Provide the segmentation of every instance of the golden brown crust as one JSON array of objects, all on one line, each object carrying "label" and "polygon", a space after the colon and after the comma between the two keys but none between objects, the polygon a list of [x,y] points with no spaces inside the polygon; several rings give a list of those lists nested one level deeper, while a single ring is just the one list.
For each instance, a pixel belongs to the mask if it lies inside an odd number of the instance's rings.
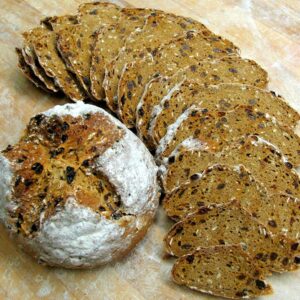
[{"label": "golden brown crust", "polygon": [[40,215],[43,214],[43,222],[51,217],[55,212],[57,208],[62,209],[68,197],[75,196],[79,204],[86,206],[106,217],[118,218],[122,217],[122,203],[114,188],[106,177],[95,169],[95,159],[124,136],[124,130],[111,123],[106,116],[97,113],[75,118],[69,115],[63,117],[39,115],[31,119],[24,135],[19,143],[4,152],[4,156],[9,159],[14,169],[14,191],[12,197],[18,201],[18,209],[10,215],[10,222],[16,231],[26,236],[34,236],[40,226]]}]

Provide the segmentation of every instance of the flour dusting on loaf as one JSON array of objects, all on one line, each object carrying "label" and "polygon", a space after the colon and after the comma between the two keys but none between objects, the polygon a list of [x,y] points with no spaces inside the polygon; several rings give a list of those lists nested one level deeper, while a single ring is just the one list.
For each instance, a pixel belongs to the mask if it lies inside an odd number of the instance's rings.
[{"label": "flour dusting on loaf", "polygon": [[157,167],[152,156],[140,140],[121,123],[102,109],[95,106],[78,102],[55,107],[32,118],[23,136],[18,143],[4,150],[0,159],[1,174],[0,179],[0,206],[1,220],[23,248],[42,263],[54,266],[61,266],[69,268],[88,268],[98,266],[123,257],[142,239],[153,219],[158,203]]}]

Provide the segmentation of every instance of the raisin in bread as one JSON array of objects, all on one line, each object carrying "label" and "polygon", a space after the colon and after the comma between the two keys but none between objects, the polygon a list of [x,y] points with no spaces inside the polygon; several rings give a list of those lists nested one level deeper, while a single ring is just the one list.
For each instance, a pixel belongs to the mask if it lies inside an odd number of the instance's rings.
[{"label": "raisin in bread", "polygon": [[0,180],[0,218],[2,222],[24,249],[44,264],[74,268],[84,268],[97,266],[122,257],[144,236],[153,218],[158,202],[156,175],[156,167],[152,157],[145,147],[134,134],[127,130],[125,126],[103,110],[95,106],[79,103],[55,107],[32,118],[23,136],[17,144],[8,147],[1,153],[0,160],[1,175]]},{"label": "raisin in bread", "polygon": [[231,299],[252,298],[259,296],[272,294],[272,287],[264,281],[265,277],[269,274],[265,270],[254,264],[249,256],[240,245],[229,245],[227,246],[218,246],[202,248],[181,257],[176,261],[172,269],[172,275],[174,282],[180,285],[184,285],[190,288],[201,292]]},{"label": "raisin in bread", "polygon": [[243,209],[236,199],[231,202],[224,205],[205,207],[200,208],[196,213],[189,215],[184,219],[173,226],[167,234],[165,238],[166,251],[170,254],[179,257],[183,255],[188,254],[200,247],[207,247],[221,245],[226,245],[239,244],[243,245],[250,257],[256,264],[270,272],[283,272],[297,269],[298,253],[299,255],[298,243],[283,236],[277,235],[272,235],[267,228],[255,220],[250,213]]},{"label": "raisin in bread", "polygon": [[[154,75],[161,74],[168,76],[173,74],[180,69],[192,64],[196,64],[199,60],[220,58],[231,53],[237,53],[238,49],[229,41],[222,38],[212,33],[204,33],[202,31],[194,33],[195,34],[190,33],[184,38],[182,38],[155,50],[154,56],[146,56],[141,63],[138,62],[134,69],[134,70],[127,72],[124,81],[123,78],[124,73],[123,73],[119,82],[118,91],[118,97],[119,115],[122,121],[129,127],[135,125],[135,119],[137,106],[146,84]],[[136,74],[138,74],[139,82],[135,82]]]},{"label": "raisin in bread", "polygon": [[[102,86],[105,73],[105,65],[111,61],[115,57],[116,57],[119,51],[124,45],[125,40],[131,32],[142,28],[145,22],[146,17],[151,14],[154,10],[138,8],[123,8],[119,17],[115,24],[105,27],[101,27],[98,32],[93,47],[91,61],[90,77],[91,83],[91,93],[96,99],[100,100],[105,98],[104,90]],[[115,110],[112,106],[111,110]]]},{"label": "raisin in bread", "polygon": [[[152,79],[145,85],[144,92],[138,101],[136,112],[136,125],[139,136],[146,144],[149,149],[155,149],[152,140],[148,133],[150,122],[163,106],[160,106],[161,101],[165,102],[164,97],[169,98],[180,86],[181,82],[185,79],[189,79],[201,84],[240,83],[257,86],[262,88],[266,87],[268,81],[267,74],[262,68],[253,61],[232,55],[220,59],[212,60],[204,60],[186,67],[169,77],[161,76]],[[121,82],[127,77],[130,76],[137,87],[139,72],[131,74],[130,70],[127,66],[120,81],[120,86],[122,86]],[[123,85],[124,90],[123,94],[127,94],[128,86]]]},{"label": "raisin in bread", "polygon": [[239,106],[230,112],[214,111],[207,105],[204,109],[196,110],[191,110],[191,113],[174,129],[176,123],[170,126],[165,137],[161,140],[156,152],[158,158],[168,157],[176,148],[182,142],[190,137],[194,139],[198,139],[204,144],[216,151],[220,151],[225,146],[233,142],[241,135],[257,134],[274,145],[281,149],[280,150],[295,167],[300,166],[300,138],[290,128],[286,127],[280,126],[277,121],[268,114],[263,113],[262,111],[256,112],[253,107],[245,106]]},{"label": "raisin in bread", "polygon": [[79,9],[78,16],[78,23],[80,24],[66,26],[56,31],[57,35],[57,46],[59,51],[70,71],[71,71],[75,74],[81,85],[89,96],[93,99],[90,89],[90,73],[92,49],[95,41],[96,33],[100,27],[105,27],[115,23],[120,15],[120,7],[112,3],[104,3],[97,2],[80,5]]},{"label": "raisin in bread", "polygon": [[[23,34],[26,36],[31,36],[31,43],[38,60],[41,66],[44,70],[47,75],[54,80],[55,84],[62,90],[67,97],[74,101],[80,101],[86,98],[85,94],[71,73],[69,73],[67,69],[56,48],[56,37],[55,32],[51,30],[55,28],[57,29],[60,28],[66,24],[73,24],[77,21],[74,17],[70,16],[65,16],[59,17],[48,18],[42,21],[43,22],[49,25],[46,27],[39,27],[32,30]],[[33,36],[36,38],[32,38]]]},{"label": "raisin in bread", "polygon": [[103,83],[107,102],[109,107],[114,107],[113,103],[118,103],[118,99],[117,95],[118,89],[118,83],[123,70],[127,63],[130,63],[138,57],[154,56],[156,54],[157,48],[174,40],[175,39],[185,35],[191,30],[211,34],[204,25],[191,19],[166,13],[160,12],[159,11],[150,15],[147,19],[145,24],[141,30],[136,30],[126,39],[124,47],[121,48],[117,56],[107,65],[105,77]]},{"label": "raisin in bread", "polygon": [[205,110],[217,109],[220,111],[229,111],[238,105],[248,105],[252,107],[255,112],[265,112],[272,116],[276,117],[279,123],[293,128],[299,120],[299,114],[288,105],[280,96],[276,96],[274,93],[259,89],[255,87],[237,84],[222,84],[215,86],[198,85],[197,83],[187,81],[180,87],[179,91],[172,95],[170,99],[166,98],[163,104],[161,102],[162,108],[152,122],[149,134],[152,136],[156,146],[167,132],[168,125],[174,124],[183,113],[188,113],[187,109],[193,105],[201,108]]},{"label": "raisin in bread", "polygon": [[232,166],[242,165],[251,172],[252,176],[264,186],[270,194],[283,192],[300,199],[299,177],[292,165],[282,154],[278,149],[265,140],[258,136],[249,136],[247,137],[241,137],[238,142],[232,144],[225,148],[220,152],[216,153],[203,148],[202,144],[192,143],[190,140],[190,145],[183,144],[174,155],[168,158],[168,165],[161,167],[161,179],[165,192],[170,192],[182,184],[191,180],[197,179],[207,167],[217,163]]}]

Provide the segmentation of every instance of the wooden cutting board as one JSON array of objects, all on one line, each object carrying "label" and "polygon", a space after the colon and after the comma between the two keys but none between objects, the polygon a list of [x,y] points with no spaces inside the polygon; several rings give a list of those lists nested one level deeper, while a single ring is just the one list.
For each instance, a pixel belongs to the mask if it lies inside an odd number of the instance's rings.
[{"label": "wooden cutting board", "polygon": [[[0,299],[110,299],[216,299],[177,286],[170,281],[171,260],[163,259],[162,238],[171,225],[160,208],[155,222],[146,237],[130,255],[116,264],[89,271],[74,271],[42,267],[21,251],[10,241],[2,227],[0,231]],[[293,108],[300,110],[300,0],[294,0],[150,0],[121,0],[114,2],[125,5],[156,8],[191,17],[202,22],[215,32],[231,40],[241,48],[243,57],[254,59],[269,72],[270,80],[269,87],[285,97]],[[21,32],[37,25],[43,16],[57,15],[75,12],[78,4],[85,1],[57,0],[1,0],[0,11],[0,136],[0,149],[17,141],[25,125],[31,116],[55,105],[65,103],[65,99],[50,96],[40,91],[27,81],[17,69],[14,48],[21,45]],[[273,283],[275,294],[265,299],[300,300],[300,271],[274,276],[269,280]]]}]

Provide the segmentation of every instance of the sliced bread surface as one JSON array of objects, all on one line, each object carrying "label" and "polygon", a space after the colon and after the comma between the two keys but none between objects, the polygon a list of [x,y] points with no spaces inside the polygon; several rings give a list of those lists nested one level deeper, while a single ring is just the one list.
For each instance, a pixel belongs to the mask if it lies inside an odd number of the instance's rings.
[{"label": "sliced bread surface", "polygon": [[[156,49],[154,55],[146,57],[142,60],[142,63],[137,65],[133,72],[131,72],[132,76],[127,77],[119,82],[118,91],[118,97],[119,115],[123,122],[128,126],[133,126],[135,123],[136,111],[138,104],[140,98],[148,81],[155,75],[164,75],[169,76],[181,69],[193,64],[197,64],[199,60],[208,59],[216,59],[233,53],[238,54],[238,49],[231,42],[216,35],[210,32],[209,34],[201,32],[190,33],[185,37]],[[121,77],[123,78],[124,73]]]},{"label": "sliced bread surface", "polygon": [[245,210],[241,206],[237,200],[234,200],[227,204],[218,206],[204,207],[200,208],[197,212],[188,216],[183,220],[175,224],[167,234],[165,239],[166,251],[170,254],[178,257],[188,254],[200,247],[207,247],[221,245],[241,244],[256,264],[270,272],[283,272],[297,269],[297,254],[299,254],[298,243],[285,237],[278,235],[272,235],[267,228],[258,222]]},{"label": "sliced bread surface", "polygon": [[177,260],[172,269],[172,275],[173,279],[177,284],[187,286],[190,288],[201,292],[231,299],[247,299],[270,294],[272,293],[272,287],[264,281],[265,277],[268,273],[256,265],[240,245],[230,245],[226,246],[218,246],[202,248],[181,257]]},{"label": "sliced bread surface", "polygon": [[38,36],[32,43],[39,62],[42,67],[45,71],[48,76],[52,78],[57,85],[65,94],[69,98],[74,101],[81,101],[85,99],[86,95],[72,75],[73,74],[69,73],[63,61],[57,51],[56,46],[56,36],[54,32],[41,27],[36,29]]},{"label": "sliced bread surface", "polygon": [[198,31],[209,35],[210,31],[202,24],[191,19],[170,14],[157,12],[148,17],[146,22],[142,29],[134,31],[126,40],[125,45],[120,51],[116,58],[112,60],[110,64],[107,65],[105,77],[103,84],[105,89],[106,101],[109,103],[108,106],[113,106],[112,103],[118,103],[118,82],[127,63],[130,63],[138,57],[142,58],[147,56],[154,57],[157,53],[157,48],[163,45],[166,45],[178,38],[186,35],[190,31]]},{"label": "sliced bread surface", "polygon": [[[180,87],[180,83],[185,79],[189,79],[195,81],[200,84],[214,85],[220,83],[242,83],[257,86],[262,88],[266,87],[268,80],[267,73],[258,65],[253,61],[232,55],[220,59],[212,60],[204,60],[192,65],[188,66],[169,77],[160,76],[151,80],[145,87],[143,95],[139,99],[136,111],[136,125],[140,137],[147,145],[150,149],[154,148],[152,140],[148,133],[150,122],[154,117],[158,109],[164,109],[160,106],[161,100],[176,91],[176,86]],[[128,83],[130,78],[135,82],[137,87],[139,70],[135,70],[134,75],[132,72],[138,64],[134,64],[132,67],[125,70],[120,80],[120,87],[123,86],[124,90],[123,94],[127,94],[128,87],[121,82],[126,79]]]},{"label": "sliced bread surface", "polygon": [[188,138],[199,139],[202,143],[207,145],[215,151],[221,151],[223,147],[233,142],[241,135],[246,135],[257,134],[278,148],[294,167],[300,166],[300,137],[296,134],[288,127],[280,126],[275,118],[273,118],[267,113],[263,111],[255,111],[253,106],[238,106],[230,112],[224,112],[215,110],[211,103],[198,110],[192,110],[189,116],[179,124],[177,128],[173,125],[169,127],[165,136],[161,141],[157,149],[156,153],[159,158],[168,157],[176,148],[182,142]]},{"label": "sliced bread surface", "polygon": [[233,199],[239,199],[241,206],[245,209],[250,212],[252,216],[266,227],[271,232],[275,234],[282,234],[293,240],[299,240],[300,234],[300,222],[299,211],[300,203],[299,199],[290,196],[286,194],[277,193],[269,195],[264,187],[242,166],[235,167],[217,164],[206,169],[199,178],[181,186],[177,189],[165,196],[163,203],[163,207],[168,216],[176,221],[182,220],[188,215],[197,211],[200,207],[218,204],[225,204],[229,202]]},{"label": "sliced bread surface", "polygon": [[156,144],[165,136],[169,125],[175,123],[180,115],[193,105],[204,110],[209,110],[216,109],[219,111],[229,111],[240,105],[248,105],[256,112],[263,112],[275,117],[280,124],[294,128],[300,118],[300,114],[290,107],[280,96],[276,96],[273,92],[270,92],[248,85],[226,83],[208,87],[204,85],[200,85],[194,82],[187,81],[181,85],[179,90],[168,99],[161,103],[163,107],[152,121],[150,134],[151,134]]},{"label": "sliced bread surface", "polygon": [[[147,16],[151,14],[155,10],[138,8],[123,8],[116,23],[106,27],[102,27],[97,34],[94,46],[92,51],[90,75],[91,83],[91,94],[98,100],[104,99],[105,95],[104,90],[102,85],[105,73],[105,65],[111,61],[115,57],[116,57],[119,51],[124,45],[125,41],[129,34],[138,29],[142,28],[145,22]],[[111,109],[114,111],[116,110],[113,106]]]},{"label": "sliced bread surface", "polygon": [[120,7],[111,3],[102,3],[98,2],[93,4],[80,5],[78,19],[78,24],[65,26],[56,31],[57,37],[57,47],[69,70],[75,74],[81,85],[89,96],[93,98],[90,91],[90,73],[92,49],[95,40],[96,34],[100,27],[107,27],[116,22],[120,15]]},{"label": "sliced bread surface", "polygon": [[55,85],[55,83],[51,77],[47,76],[47,75],[44,70],[40,64],[38,60],[32,44],[32,42],[39,38],[39,34],[40,30],[37,28],[27,32],[23,33],[24,42],[23,43],[22,54],[24,58],[25,63],[31,68],[34,74],[39,80],[43,82],[47,89],[53,92],[58,92],[59,88]]},{"label": "sliced bread surface", "polygon": [[34,73],[27,63],[26,63],[22,53],[22,49],[18,48],[15,49],[18,59],[18,66],[27,79],[37,87],[47,92],[53,92],[46,87],[45,83],[38,78]]},{"label": "sliced bread surface", "polygon": [[175,155],[168,158],[168,163],[162,175],[162,184],[166,193],[171,191],[182,184],[191,180],[197,179],[206,168],[214,164],[226,164],[230,166],[234,166],[243,165],[252,175],[255,179],[263,185],[270,194],[277,193],[286,193],[300,199],[299,176],[288,161],[277,148],[273,146],[268,142],[258,136],[249,136],[247,137],[241,137],[238,142],[233,143],[229,146],[224,148],[221,152],[216,153],[203,149],[203,145],[200,144],[199,147],[190,148],[185,146],[179,149]]}]

